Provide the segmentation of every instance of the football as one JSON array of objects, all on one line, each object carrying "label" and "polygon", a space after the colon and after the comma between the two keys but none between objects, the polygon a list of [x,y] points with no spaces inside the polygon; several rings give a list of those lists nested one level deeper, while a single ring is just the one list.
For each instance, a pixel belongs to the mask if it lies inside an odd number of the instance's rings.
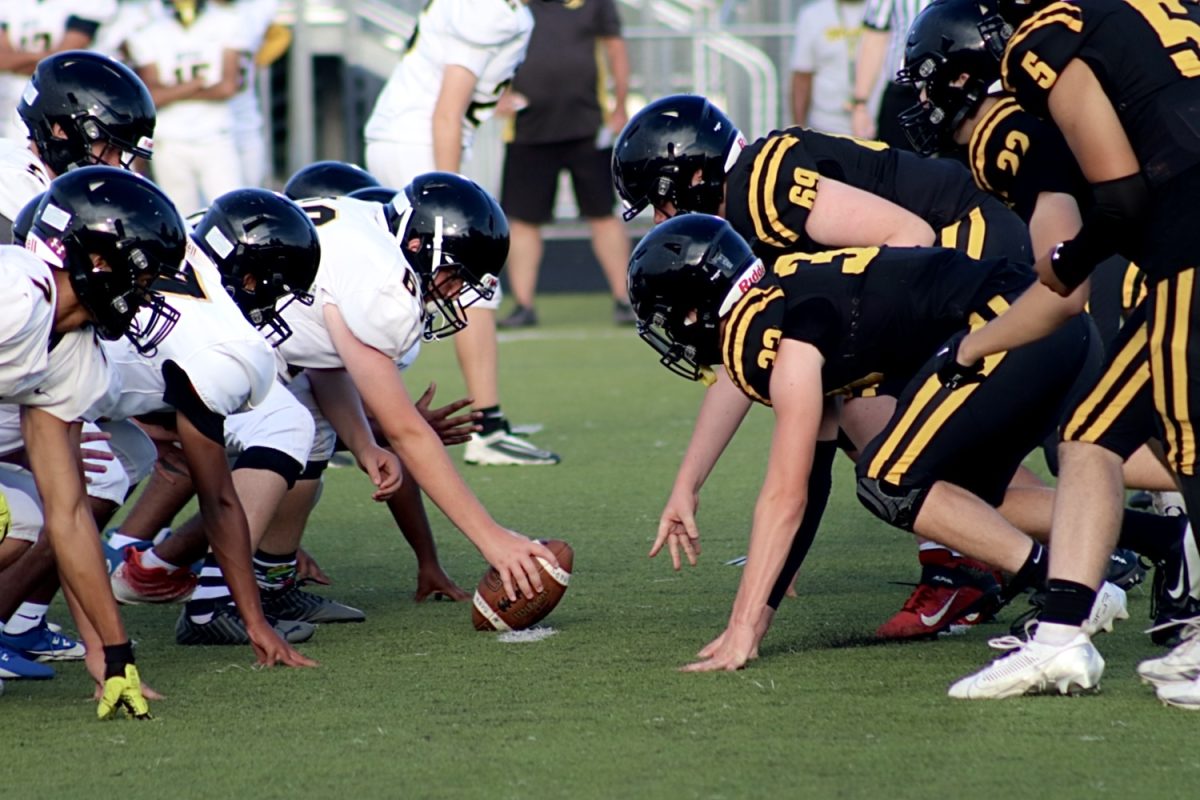
[{"label": "football", "polygon": [[569,544],[560,540],[538,540],[553,552],[561,568],[555,569],[546,561],[539,559],[543,591],[532,598],[518,597],[516,602],[510,601],[506,595],[500,575],[495,568],[490,568],[479,582],[473,597],[472,619],[475,629],[482,631],[504,631],[525,629],[535,624],[552,611],[564,595],[568,585],[573,567],[573,551]]}]

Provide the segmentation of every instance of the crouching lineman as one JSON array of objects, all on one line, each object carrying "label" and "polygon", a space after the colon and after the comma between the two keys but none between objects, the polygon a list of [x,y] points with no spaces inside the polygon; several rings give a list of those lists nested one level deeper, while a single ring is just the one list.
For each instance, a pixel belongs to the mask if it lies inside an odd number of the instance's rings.
[{"label": "crouching lineman", "polygon": [[[737,670],[753,657],[774,613],[767,601],[781,597],[781,573],[794,574],[812,540],[794,542],[810,493],[823,502],[828,487],[811,487],[809,478],[828,481],[828,469],[813,469],[816,441],[836,420],[825,397],[848,386],[912,373],[914,363],[934,355],[939,342],[997,316],[1034,278],[1028,268],[1001,260],[974,261],[953,250],[915,248],[851,248],[812,254],[781,255],[768,266],[754,256],[748,244],[719,218],[686,213],[659,226],[642,240],[630,262],[630,297],[640,321],[639,332],[670,370],[698,381],[720,361],[733,382],[750,399],[773,406],[775,422],[766,478],[756,506],[748,559],[728,627],[686,671]],[[990,358],[984,368],[990,380],[956,391],[943,388],[930,358],[907,383],[892,419],[864,450],[857,464],[859,497],[868,509],[892,525],[928,538],[1011,573],[1010,592],[1041,585],[1045,577],[1044,548],[1013,527],[997,510],[1020,461],[1052,430],[1077,374],[1093,355],[1093,325],[1082,315],[1042,342]],[[1110,628],[1114,618],[1126,614],[1123,591],[1107,584],[1090,622],[1095,629]],[[668,534],[690,548],[686,531]]]},{"label": "crouching lineman", "polygon": [[[314,434],[313,416],[275,379],[257,405],[225,417],[225,443],[233,464],[232,478],[247,516],[255,572],[266,616],[300,625],[286,625],[292,639],[311,634],[314,623],[363,621],[363,612],[300,590],[294,579],[297,542],[269,538],[271,527],[307,462]],[[278,311],[291,302],[309,303],[320,256],[318,236],[308,216],[287,197],[261,189],[240,189],[221,196],[196,220],[191,255],[211,286],[220,283],[243,317],[259,330],[254,350],[284,342],[292,333]],[[198,585],[187,565],[206,555],[203,515],[186,522],[174,535],[148,549],[150,543],[116,531],[109,536],[109,548],[123,548],[123,561],[112,574],[113,591],[122,602],[171,602],[190,596],[176,630],[178,644],[245,644],[247,632],[228,601],[231,591],[217,563],[209,558],[202,567]],[[153,482],[154,493],[142,497],[132,513],[173,516],[191,496],[195,477],[189,463],[173,481]],[[376,448],[358,454],[364,463],[387,462],[388,455]]]},{"label": "crouching lineman", "polygon": [[300,203],[317,226],[322,254],[311,305],[293,304],[281,312],[294,334],[278,348],[295,377],[288,386],[314,411],[318,430],[309,465],[296,488],[315,501],[321,473],[333,452],[336,433],[353,451],[375,440],[362,414],[361,399],[386,441],[422,489],[500,573],[509,597],[542,590],[536,558],[556,563],[551,553],[542,545],[498,525],[457,474],[440,439],[408,396],[395,364],[420,341],[453,334],[467,325],[460,295],[471,288],[476,296],[490,296],[508,251],[508,221],[494,199],[472,181],[446,173],[429,173],[417,178],[387,206],[344,197],[306,200]]},{"label": "crouching lineman", "polygon": [[141,719],[149,716],[129,641],[108,586],[96,526],[87,503],[79,456],[80,416],[107,390],[110,371],[95,336],[110,340],[127,337],[135,347],[151,349],[168,334],[178,313],[148,287],[158,276],[175,270],[184,253],[184,227],[176,210],[153,185],[136,175],[106,167],[82,167],[56,180],[35,210],[28,250],[0,247],[0,267],[9,296],[0,326],[0,400],[20,406],[22,436],[44,510],[45,533],[54,551],[67,596],[77,609],[76,622],[82,632],[93,630],[104,651],[104,684],[97,715],[108,719],[122,710]]}]

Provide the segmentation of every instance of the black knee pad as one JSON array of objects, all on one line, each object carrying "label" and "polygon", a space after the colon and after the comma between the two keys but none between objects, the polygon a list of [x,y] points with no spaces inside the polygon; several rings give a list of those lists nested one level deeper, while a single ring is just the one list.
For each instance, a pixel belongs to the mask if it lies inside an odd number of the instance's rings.
[{"label": "black knee pad", "polygon": [[857,481],[857,496],[861,503],[880,519],[896,527],[912,532],[915,521],[931,487],[919,487],[906,490],[884,484],[877,479],[866,477],[859,477]]},{"label": "black knee pad", "polygon": [[260,469],[270,471],[280,475],[286,482],[289,489],[293,487],[305,466],[281,451],[272,448],[259,446],[253,446],[243,450],[235,461],[232,469]]},{"label": "black knee pad", "polygon": [[297,479],[304,480],[315,480],[321,478],[329,463],[328,459],[318,461],[309,461],[299,475]]}]

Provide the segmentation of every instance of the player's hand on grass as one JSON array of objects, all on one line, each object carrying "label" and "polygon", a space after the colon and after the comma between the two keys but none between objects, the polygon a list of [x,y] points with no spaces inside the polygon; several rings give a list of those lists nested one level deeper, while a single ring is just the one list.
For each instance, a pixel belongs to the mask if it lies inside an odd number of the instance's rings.
[{"label": "player's hand on grass", "polygon": [[255,625],[247,624],[247,633],[257,658],[257,664],[264,666],[313,667],[318,666],[318,662],[308,658],[293,648],[270,626],[264,622]]},{"label": "player's hand on grass", "polygon": [[491,537],[481,550],[485,558],[500,574],[507,597],[514,602],[518,599],[518,594],[527,598],[533,598],[544,590],[537,559],[541,558],[556,568],[560,566],[557,559],[547,547],[538,542],[510,531],[505,531],[497,536]]},{"label": "player's hand on grass", "polygon": [[97,708],[97,715],[100,720],[108,720],[116,718],[122,711],[131,718],[141,720],[151,720],[149,704],[143,693],[137,669],[134,664],[125,664],[123,673],[104,680]]},{"label": "player's hand on grass", "polygon": [[453,581],[437,563],[430,566],[424,566],[419,569],[417,588],[414,594],[414,601],[420,603],[431,598],[435,600],[448,599],[456,602],[468,600],[471,596]]},{"label": "player's hand on grass", "polygon": [[[101,701],[104,690],[105,680],[104,681],[105,662],[103,652],[100,648],[88,648],[85,655],[85,666],[94,681],[93,701]],[[147,700],[162,700],[165,696],[154,689],[139,677],[142,696]]]},{"label": "player's hand on grass", "polygon": [[701,550],[699,539],[700,535],[695,522],[695,515],[699,505],[698,495],[694,492],[680,489],[674,489],[661,515],[656,539],[649,553],[649,557],[655,557],[666,544],[671,555],[673,570],[681,570],[680,550],[682,549],[690,565],[695,566]]},{"label": "player's hand on grass", "polygon": [[472,433],[481,430],[481,426],[476,423],[483,417],[482,412],[472,411],[456,416],[456,412],[471,405],[472,398],[462,398],[439,408],[429,409],[436,390],[436,384],[432,382],[416,402],[415,406],[422,416],[439,437],[444,445],[449,446],[465,443],[470,439]]},{"label": "player's hand on grass", "polygon": [[296,580],[302,584],[313,583],[323,585],[331,585],[331,579],[321,568],[314,558],[302,548],[297,551]]},{"label": "player's hand on grass", "polygon": [[381,502],[390,498],[400,487],[403,477],[400,460],[395,454],[372,443],[356,456],[360,467],[369,477],[376,488],[371,497],[376,501]]},{"label": "player's hand on grass", "polygon": [[720,636],[700,651],[699,660],[684,666],[680,671],[687,672],[734,671],[743,668],[747,662],[758,657],[758,634],[755,626],[731,623]]}]

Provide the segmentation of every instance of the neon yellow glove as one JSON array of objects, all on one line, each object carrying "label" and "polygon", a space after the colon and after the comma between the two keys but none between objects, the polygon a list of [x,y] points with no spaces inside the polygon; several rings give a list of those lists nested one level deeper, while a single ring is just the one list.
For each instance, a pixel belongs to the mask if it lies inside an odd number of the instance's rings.
[{"label": "neon yellow glove", "polygon": [[6,499],[4,493],[0,490],[0,542],[2,542],[8,533],[11,522],[11,513]]},{"label": "neon yellow glove", "polygon": [[135,719],[142,720],[152,719],[148,703],[142,694],[139,675],[136,666],[132,664],[125,664],[124,675],[107,678],[104,683],[103,691],[97,711],[98,718],[103,721],[115,718],[120,710],[124,710],[127,715]]}]

